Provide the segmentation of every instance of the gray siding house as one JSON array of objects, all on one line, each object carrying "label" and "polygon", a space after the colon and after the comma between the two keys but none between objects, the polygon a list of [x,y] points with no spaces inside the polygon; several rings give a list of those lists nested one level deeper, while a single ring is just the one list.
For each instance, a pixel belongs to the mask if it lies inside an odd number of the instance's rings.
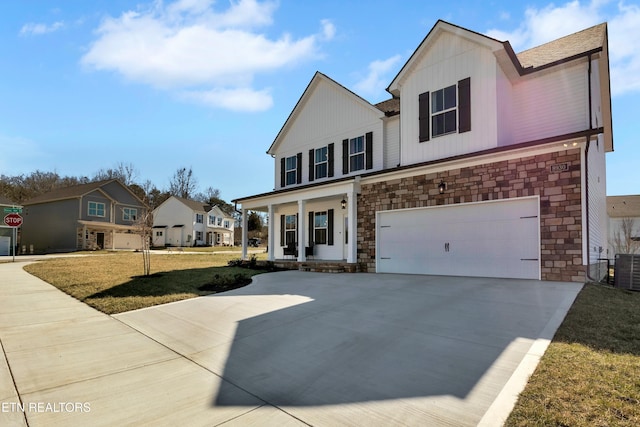
[{"label": "gray siding house", "polygon": [[58,189],[25,202],[23,213],[22,245],[31,253],[44,253],[83,250],[108,249],[140,249],[142,243],[141,236],[137,234],[135,225],[138,218],[146,212],[148,207],[120,181],[112,179]]}]

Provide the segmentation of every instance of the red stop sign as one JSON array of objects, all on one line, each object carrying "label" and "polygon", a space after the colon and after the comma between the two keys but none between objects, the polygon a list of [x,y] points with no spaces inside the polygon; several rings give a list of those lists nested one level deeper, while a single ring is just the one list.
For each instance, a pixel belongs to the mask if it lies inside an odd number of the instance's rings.
[{"label": "red stop sign", "polygon": [[11,214],[7,214],[4,218],[4,222],[7,226],[12,227],[18,227],[22,224],[23,220],[23,218],[17,213],[9,213]]}]

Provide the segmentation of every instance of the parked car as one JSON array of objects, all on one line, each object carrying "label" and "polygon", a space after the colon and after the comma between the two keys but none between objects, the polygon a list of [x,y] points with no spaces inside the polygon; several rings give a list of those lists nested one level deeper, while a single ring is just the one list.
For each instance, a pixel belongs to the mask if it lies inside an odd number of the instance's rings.
[{"label": "parked car", "polygon": [[248,239],[248,246],[251,247],[258,247],[261,243],[261,239],[259,238],[252,238]]}]

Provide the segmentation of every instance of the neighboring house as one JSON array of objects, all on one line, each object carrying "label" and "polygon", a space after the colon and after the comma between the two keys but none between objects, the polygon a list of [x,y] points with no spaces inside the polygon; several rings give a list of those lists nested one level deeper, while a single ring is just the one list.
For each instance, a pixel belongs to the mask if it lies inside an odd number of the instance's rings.
[{"label": "neighboring house", "polygon": [[[607,24],[601,24],[515,55],[509,41],[500,41],[443,21],[438,21],[387,88],[393,98],[373,105],[320,72],[315,74],[267,152],[275,159],[274,191],[234,200],[242,205],[244,231],[249,210],[268,212],[270,259],[294,258],[303,263],[312,252],[315,260],[334,260],[356,265],[360,271],[580,281],[596,270],[601,248],[607,245],[607,221],[605,195],[605,153],[613,150],[608,54]],[[243,237],[243,255],[246,259],[246,233]]]},{"label": "neighboring house", "polygon": [[623,196],[607,196],[607,212],[609,219],[609,252],[606,256],[611,259],[618,253],[640,253],[640,195],[627,195]]},{"label": "neighboring house", "polygon": [[21,242],[30,252],[43,253],[70,251],[89,249],[140,249],[142,245],[142,237],[137,232],[136,221],[143,216],[148,208],[140,199],[118,180],[112,179],[58,189],[24,202],[22,236]]},{"label": "neighboring house", "polygon": [[232,216],[224,211],[218,206],[211,206],[205,203],[172,196],[154,210],[153,215],[154,219],[153,226],[153,246],[233,246],[234,220]]},{"label": "neighboring house", "polygon": [[[3,219],[0,223],[0,256],[13,255],[12,247],[17,244],[13,242],[14,236],[14,232],[13,227],[5,226]],[[5,197],[0,196],[0,218],[4,219],[4,217],[7,213],[3,212],[5,208],[13,208],[17,207],[20,208],[21,206],[14,203]],[[16,236],[18,233],[16,231]]]}]

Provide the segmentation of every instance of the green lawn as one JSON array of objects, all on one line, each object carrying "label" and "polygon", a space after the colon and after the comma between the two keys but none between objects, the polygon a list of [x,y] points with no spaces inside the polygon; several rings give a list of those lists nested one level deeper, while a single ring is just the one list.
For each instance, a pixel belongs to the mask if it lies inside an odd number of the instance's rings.
[{"label": "green lawn", "polygon": [[507,422],[506,426],[640,426],[640,294],[597,285],[586,285],[577,298],[517,403]]},{"label": "green lawn", "polygon": [[[151,277],[141,277],[143,270],[142,253],[120,252],[118,253],[104,253],[78,258],[60,258],[43,261],[27,265],[25,270],[55,286],[61,290],[95,308],[108,314],[112,314],[174,301],[210,294],[216,289],[224,290],[246,284],[249,278],[261,271],[237,267],[227,267],[228,261],[239,258],[239,254],[153,254],[151,260]],[[266,258],[265,254],[257,258]]]}]

